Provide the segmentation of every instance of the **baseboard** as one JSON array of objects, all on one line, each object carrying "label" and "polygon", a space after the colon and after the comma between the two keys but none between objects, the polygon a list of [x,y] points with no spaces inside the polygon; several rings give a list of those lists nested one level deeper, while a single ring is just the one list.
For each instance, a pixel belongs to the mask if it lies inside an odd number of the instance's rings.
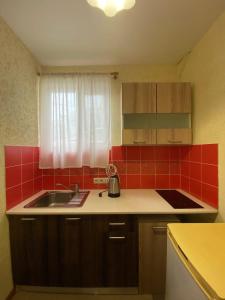
[{"label": "baseboard", "polygon": [[9,300],[13,299],[13,298],[16,293],[16,289],[14,286],[13,288],[9,294],[6,298],[5,300]]}]

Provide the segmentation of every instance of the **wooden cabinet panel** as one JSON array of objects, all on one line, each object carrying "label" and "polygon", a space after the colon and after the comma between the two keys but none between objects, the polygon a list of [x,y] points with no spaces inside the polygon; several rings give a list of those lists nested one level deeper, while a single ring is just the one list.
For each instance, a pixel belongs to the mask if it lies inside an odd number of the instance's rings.
[{"label": "wooden cabinet panel", "polygon": [[167,217],[161,217],[161,219],[155,220],[153,218],[145,217],[141,218],[139,225],[139,293],[144,294],[163,295],[165,292],[166,266],[166,259],[167,227],[167,223],[172,222],[178,222],[178,219],[174,216]]},{"label": "wooden cabinet panel", "polygon": [[192,142],[192,130],[189,128],[185,129],[157,129],[157,144],[174,144],[172,145],[181,144],[191,144]]},{"label": "wooden cabinet panel", "polygon": [[61,217],[60,220],[60,271],[61,279],[60,281],[63,286],[81,286],[82,280],[82,271],[81,267],[82,247],[81,243],[82,241],[82,224],[83,220],[79,217],[73,216],[66,217]]},{"label": "wooden cabinet panel", "polygon": [[[69,216],[9,216],[12,255],[12,259],[14,283],[18,285],[55,286],[76,287],[90,287],[137,286],[138,263],[137,240],[137,225],[136,218],[132,216],[121,215],[77,216],[73,215]],[[117,239],[118,235],[126,238]]]},{"label": "wooden cabinet panel", "polygon": [[47,276],[47,254],[46,250],[47,246],[46,223],[46,218],[39,216],[10,216],[10,236],[11,244],[12,264],[14,283],[18,285],[23,285],[44,286],[48,285]]},{"label": "wooden cabinet panel", "polygon": [[156,130],[154,129],[123,129],[123,144],[126,145],[141,145],[156,144]]},{"label": "wooden cabinet panel", "polygon": [[137,245],[136,232],[112,232],[107,234],[106,233],[105,242],[104,265],[104,285],[108,287],[132,287],[138,285],[138,260]]},{"label": "wooden cabinet panel", "polygon": [[156,84],[152,83],[123,83],[122,86],[122,110],[123,114],[126,113],[149,113],[156,112]]},{"label": "wooden cabinet panel", "polygon": [[157,83],[157,112],[160,113],[191,113],[191,84],[189,83]]}]

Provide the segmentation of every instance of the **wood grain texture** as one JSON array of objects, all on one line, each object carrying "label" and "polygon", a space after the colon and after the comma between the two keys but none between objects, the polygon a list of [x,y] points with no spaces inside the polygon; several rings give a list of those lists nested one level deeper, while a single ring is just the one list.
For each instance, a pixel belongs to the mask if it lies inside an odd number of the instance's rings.
[{"label": "wood grain texture", "polygon": [[191,84],[189,83],[157,83],[157,112],[160,113],[191,113]]},{"label": "wood grain texture", "polygon": [[156,129],[123,129],[123,137],[122,141],[123,145],[141,145],[156,144]]},{"label": "wood grain texture", "polygon": [[192,129],[188,128],[180,129],[157,129],[157,144],[170,144],[174,145],[185,144],[192,144]]},{"label": "wood grain texture", "polygon": [[123,83],[122,86],[122,113],[149,113],[156,112],[156,84],[154,83]]}]

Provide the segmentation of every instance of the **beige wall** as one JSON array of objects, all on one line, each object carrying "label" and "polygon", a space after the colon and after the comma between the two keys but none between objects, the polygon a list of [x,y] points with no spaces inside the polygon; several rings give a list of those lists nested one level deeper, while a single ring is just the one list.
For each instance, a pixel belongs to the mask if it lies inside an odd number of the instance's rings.
[{"label": "beige wall", "polygon": [[4,22],[0,19],[0,104],[0,299],[4,300],[12,288],[10,257],[8,231],[8,224],[5,215],[5,185],[4,162],[4,150],[3,146],[6,144],[27,145],[37,145],[38,141],[37,110],[37,78],[36,74],[38,66],[34,59],[29,52]]},{"label": "beige wall", "polygon": [[121,82],[137,82],[141,81],[160,82],[174,82],[178,81],[177,72],[177,66],[175,65],[118,65],[114,66],[103,66],[75,67],[43,67],[42,70],[43,73],[54,72],[58,73],[63,72],[115,72],[119,72],[119,78],[116,80],[112,80],[112,100],[111,105],[112,115],[112,145],[121,145],[121,87]]},{"label": "beige wall", "polygon": [[210,29],[196,46],[190,54],[190,55],[183,60],[179,67],[179,76],[182,81],[189,81],[193,82],[194,88],[194,109],[193,113],[194,141],[195,144],[210,143],[219,143],[219,218],[217,219],[225,221],[225,138],[225,13],[223,15],[219,17]]}]

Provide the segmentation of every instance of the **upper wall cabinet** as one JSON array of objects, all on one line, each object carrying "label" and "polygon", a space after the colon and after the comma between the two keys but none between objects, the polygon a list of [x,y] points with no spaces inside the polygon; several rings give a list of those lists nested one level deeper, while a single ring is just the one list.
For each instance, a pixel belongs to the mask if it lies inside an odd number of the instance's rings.
[{"label": "upper wall cabinet", "polygon": [[123,113],[151,113],[156,112],[156,84],[152,83],[123,83],[122,90],[122,97]]},{"label": "upper wall cabinet", "polygon": [[191,84],[189,83],[158,83],[157,86],[157,112],[160,113],[191,113]]},{"label": "upper wall cabinet", "polygon": [[191,83],[123,83],[122,88],[122,102],[123,124],[123,144],[126,145],[142,144],[146,145],[155,144],[192,144],[191,115]]}]

